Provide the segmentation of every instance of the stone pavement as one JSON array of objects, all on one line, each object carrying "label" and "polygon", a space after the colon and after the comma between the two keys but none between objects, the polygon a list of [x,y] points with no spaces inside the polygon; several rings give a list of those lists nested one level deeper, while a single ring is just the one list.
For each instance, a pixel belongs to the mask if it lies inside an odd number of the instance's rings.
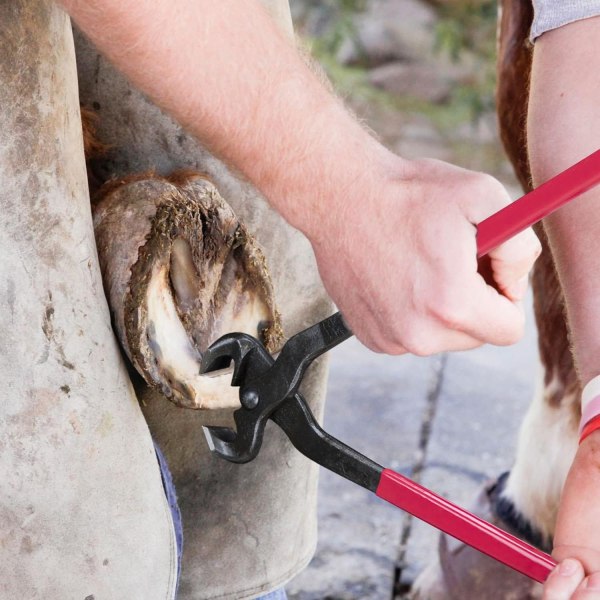
[{"label": "stone pavement", "polygon": [[[353,338],[331,352],[331,373],[325,429],[379,463],[408,475],[440,494],[468,508],[482,482],[510,468],[514,454],[518,427],[532,395],[537,365],[536,335],[530,308],[526,337],[517,345],[509,348],[485,347],[476,350],[427,358],[382,356],[369,352]],[[320,533],[317,553],[309,567],[287,587],[291,600],[398,600],[419,570],[436,555],[437,531],[380,500],[365,490],[322,469],[320,484]]]}]

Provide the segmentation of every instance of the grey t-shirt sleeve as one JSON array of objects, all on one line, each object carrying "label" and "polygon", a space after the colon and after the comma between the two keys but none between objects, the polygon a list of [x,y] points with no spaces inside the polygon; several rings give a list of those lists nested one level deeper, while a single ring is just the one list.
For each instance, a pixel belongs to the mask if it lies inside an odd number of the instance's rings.
[{"label": "grey t-shirt sleeve", "polygon": [[534,12],[534,17],[530,33],[530,39],[532,42],[543,33],[575,21],[600,15],[600,0],[533,0]]}]

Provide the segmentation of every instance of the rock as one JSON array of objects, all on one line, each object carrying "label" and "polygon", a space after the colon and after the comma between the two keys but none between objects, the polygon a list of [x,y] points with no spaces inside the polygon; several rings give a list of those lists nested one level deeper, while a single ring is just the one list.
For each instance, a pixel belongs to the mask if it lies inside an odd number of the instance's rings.
[{"label": "rock", "polygon": [[431,54],[434,41],[434,30],[436,15],[434,10],[419,0],[370,0],[366,10],[355,17],[356,34],[355,39],[347,38],[339,49],[337,57],[342,64],[359,64],[369,67],[374,67],[393,61],[418,61],[424,56]]},{"label": "rock", "polygon": [[414,97],[428,102],[439,103],[449,98],[452,87],[452,83],[440,66],[413,63],[395,62],[372,69],[368,76],[370,84],[394,95]]},{"label": "rock", "polygon": [[488,111],[480,116],[475,122],[471,121],[463,123],[456,128],[455,135],[457,139],[475,144],[494,143],[498,138],[498,126],[496,112]]},{"label": "rock", "polygon": [[[348,65],[361,65],[370,68],[395,60],[416,60],[425,55],[430,54],[433,46],[434,27],[437,19],[435,10],[420,0],[367,0],[366,9],[353,15],[352,18],[355,29],[355,35],[349,35],[343,41],[337,52],[337,58],[340,63]],[[341,11],[319,0],[295,0],[291,4],[295,25],[301,29],[303,34],[317,38],[328,34],[339,25]]]},{"label": "rock", "polygon": [[411,115],[410,120],[406,120],[402,128],[402,133],[390,146],[393,152],[407,159],[415,159],[425,157],[448,161],[452,160],[452,151],[448,144],[436,126],[432,123],[424,115]]}]

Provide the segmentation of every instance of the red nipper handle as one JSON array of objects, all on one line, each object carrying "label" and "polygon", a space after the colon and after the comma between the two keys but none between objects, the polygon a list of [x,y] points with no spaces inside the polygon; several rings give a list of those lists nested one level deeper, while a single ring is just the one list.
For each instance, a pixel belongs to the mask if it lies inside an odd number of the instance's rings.
[{"label": "red nipper handle", "polygon": [[481,519],[406,477],[386,468],[382,473],[376,493],[379,497],[499,561],[539,582],[543,583],[557,563],[551,557],[501,529]]},{"label": "red nipper handle", "polygon": [[[539,582],[543,583],[557,563],[551,557],[501,529],[485,521],[407,478],[386,468],[382,473],[376,492],[378,496],[465,543]],[[536,223],[584,192],[600,183],[600,149],[491,216],[477,226],[477,257],[482,256],[528,227]]]},{"label": "red nipper handle", "polygon": [[[541,583],[545,581],[556,563],[551,557],[501,529],[485,521],[407,478],[386,468],[382,473],[376,492],[379,497],[529,577]],[[482,256],[520,232],[539,221],[584,192],[600,183],[600,149],[477,225],[477,257]]]},{"label": "red nipper handle", "polygon": [[[376,492],[378,496],[465,543],[535,580],[543,583],[557,563],[551,557],[501,529],[485,521],[407,478],[386,468],[382,473]],[[600,149],[491,216],[477,226],[477,257],[482,256],[528,227],[536,223],[584,192],[600,183]]]},{"label": "red nipper handle", "polygon": [[482,256],[520,232],[544,218],[568,202],[592,187],[600,183],[600,149],[554,177],[483,221],[477,227],[477,243],[478,257]]}]

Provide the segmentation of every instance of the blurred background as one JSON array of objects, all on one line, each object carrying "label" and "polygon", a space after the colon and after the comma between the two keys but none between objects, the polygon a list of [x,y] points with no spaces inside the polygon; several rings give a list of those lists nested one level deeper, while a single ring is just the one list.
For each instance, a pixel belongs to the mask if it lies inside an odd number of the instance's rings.
[{"label": "blurred background", "polygon": [[[514,199],[521,195],[498,138],[494,109],[496,1],[484,0],[290,0],[298,35],[327,73],[337,91],[362,121],[392,150],[407,158],[432,157],[495,175],[506,185]],[[467,508],[484,482],[510,468],[514,455],[518,428],[532,395],[537,365],[536,334],[530,309],[526,339],[511,348],[486,347],[469,352],[423,358],[379,356],[368,351],[352,339],[331,352],[331,372],[325,429],[381,464],[407,475]],[[291,600],[395,600],[406,598],[412,581],[420,570],[437,556],[437,532],[341,478],[321,470],[319,506],[320,528],[318,552],[308,568],[287,587]]]},{"label": "blurred background", "polygon": [[428,156],[450,161],[466,167],[492,173],[508,185],[514,186],[514,179],[498,142],[494,111],[495,61],[497,0],[291,0],[296,30],[313,55],[325,69],[338,92],[389,148],[406,157]]}]

